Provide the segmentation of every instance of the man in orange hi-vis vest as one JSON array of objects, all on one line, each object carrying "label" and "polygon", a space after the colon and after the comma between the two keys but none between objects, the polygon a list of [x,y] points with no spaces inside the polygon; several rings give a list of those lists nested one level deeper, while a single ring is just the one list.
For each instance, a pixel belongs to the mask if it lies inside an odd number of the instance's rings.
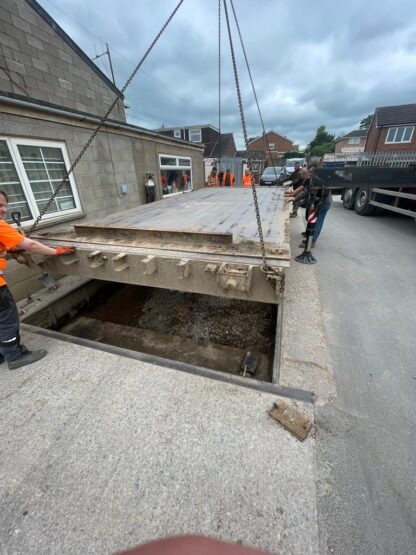
[{"label": "man in orange hi-vis vest", "polygon": [[234,174],[229,170],[231,169],[227,169],[225,175],[224,173],[223,182],[223,186],[234,187],[235,185],[235,178]]},{"label": "man in orange hi-vis vest", "polygon": [[74,247],[70,246],[51,248],[36,241],[25,237],[4,220],[8,207],[8,197],[6,192],[0,190],[0,363],[7,361],[9,369],[16,369],[39,360],[47,354],[46,350],[29,351],[20,341],[19,324],[19,315],[16,305],[4,278],[7,265],[6,254],[23,250],[32,253],[56,256],[74,253]]},{"label": "man in orange hi-vis vest", "polygon": [[217,172],[216,168],[213,168],[208,177],[207,182],[208,187],[218,186],[218,181]]},{"label": "man in orange hi-vis vest", "polygon": [[249,170],[245,170],[245,172],[242,179],[242,185],[245,187],[251,187],[253,182],[254,182],[254,177],[250,174]]}]

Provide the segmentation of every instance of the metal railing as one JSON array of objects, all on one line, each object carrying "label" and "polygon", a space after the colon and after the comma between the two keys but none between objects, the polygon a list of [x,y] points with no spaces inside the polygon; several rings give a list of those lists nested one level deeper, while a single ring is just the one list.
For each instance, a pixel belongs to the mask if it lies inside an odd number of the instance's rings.
[{"label": "metal railing", "polygon": [[396,151],[394,152],[382,152],[340,153],[326,154],[323,160],[324,164],[333,165],[337,164],[341,165],[342,163],[346,164],[362,166],[406,167],[410,165],[416,164],[416,151]]},{"label": "metal railing", "polygon": [[399,167],[408,167],[409,165],[416,164],[416,151],[398,151],[394,152],[386,152],[364,153],[358,154],[357,166],[376,166]]}]

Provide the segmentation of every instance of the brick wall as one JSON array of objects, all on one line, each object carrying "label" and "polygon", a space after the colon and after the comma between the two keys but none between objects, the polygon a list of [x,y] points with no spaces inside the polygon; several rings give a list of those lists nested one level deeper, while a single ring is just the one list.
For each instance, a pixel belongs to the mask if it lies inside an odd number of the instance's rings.
[{"label": "brick wall", "polygon": [[406,151],[416,151],[416,128],[413,133],[412,142],[410,143],[401,143],[387,144],[385,143],[389,127],[377,128],[374,122],[369,131],[368,138],[365,149],[366,152],[383,152]]},{"label": "brick wall", "polygon": [[[9,92],[45,101],[92,114],[103,115],[117,94],[72,47],[24,0],[1,0],[0,17],[0,91]],[[124,106],[120,100],[110,116],[114,119],[125,121]]]},{"label": "brick wall", "polygon": [[[296,145],[290,140],[275,133],[266,133],[267,143],[274,143],[275,145],[274,151],[279,152],[287,152],[298,149],[298,145]],[[249,144],[248,150],[265,150],[265,141],[263,136],[256,139]]]},{"label": "brick wall", "polygon": [[[335,147],[335,153],[353,153],[356,148],[355,152],[361,152],[364,147],[366,143],[366,137],[360,137],[360,143],[358,144],[349,144],[349,138],[343,139],[340,140],[336,142]],[[348,150],[343,150],[343,149],[347,149]]]}]

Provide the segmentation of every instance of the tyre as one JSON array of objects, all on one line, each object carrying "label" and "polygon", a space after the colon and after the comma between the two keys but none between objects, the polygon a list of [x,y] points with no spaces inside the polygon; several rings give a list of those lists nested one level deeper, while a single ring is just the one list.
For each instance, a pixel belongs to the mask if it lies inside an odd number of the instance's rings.
[{"label": "tyre", "polygon": [[355,197],[354,207],[355,211],[358,215],[365,216],[371,215],[375,212],[376,208],[370,204],[370,193],[368,188],[359,188]]},{"label": "tyre", "polygon": [[343,193],[342,199],[343,201],[343,207],[348,210],[350,210],[354,209],[355,199],[355,193],[353,189],[345,189]]}]

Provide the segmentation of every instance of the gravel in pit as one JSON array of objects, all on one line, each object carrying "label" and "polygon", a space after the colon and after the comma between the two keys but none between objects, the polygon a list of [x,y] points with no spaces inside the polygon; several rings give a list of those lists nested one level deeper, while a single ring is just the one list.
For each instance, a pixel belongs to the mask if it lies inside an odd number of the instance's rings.
[{"label": "gravel in pit", "polygon": [[244,349],[250,349],[267,354],[273,350],[275,336],[276,306],[263,303],[252,302],[160,289],[128,285],[106,287],[92,299],[89,305],[80,311],[79,315],[106,321],[189,338],[199,342],[209,342]]}]

